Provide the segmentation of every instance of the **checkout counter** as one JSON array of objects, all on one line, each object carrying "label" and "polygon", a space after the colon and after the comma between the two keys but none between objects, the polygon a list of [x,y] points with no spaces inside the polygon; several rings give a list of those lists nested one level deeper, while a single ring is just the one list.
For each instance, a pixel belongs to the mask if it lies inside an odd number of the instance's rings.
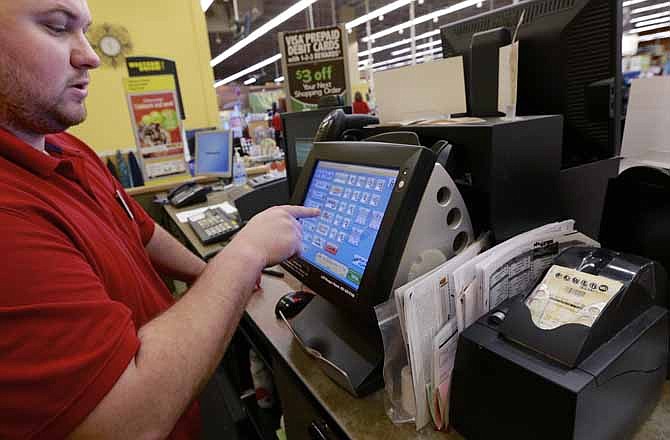
[{"label": "checkout counter", "polygon": [[[363,144],[317,144],[299,181],[294,202],[319,201],[319,190],[325,188],[332,198],[345,198],[346,188],[370,180],[369,194],[374,194],[378,183],[382,202],[386,196],[390,214],[374,227],[382,237],[371,245],[368,266],[358,278],[358,291],[351,288],[351,277],[338,280],[312,268],[323,259],[317,254],[313,260],[287,265],[284,279],[263,276],[263,291],[253,297],[239,328],[243,339],[258,352],[274,378],[284,414],[288,439],[381,438],[460,438],[457,433],[436,433],[430,427],[416,433],[413,424],[394,426],[385,413],[382,391],[350,389],[337,384],[336,377],[306,352],[285,324],[274,316],[275,304],[285,293],[324,284],[314,290],[337,308],[349,310],[352,317],[366,316],[364,309],[385,300],[393,287],[407,281],[403,273],[423,249],[410,249],[421,229],[413,224],[430,224],[453,208],[449,199],[471,214],[474,230],[493,230],[497,242],[535,226],[555,220],[561,213],[536,208],[549,205],[558,190],[560,147],[561,118],[548,116],[514,121],[491,120],[476,124],[416,128],[421,144],[434,137],[432,156],[426,148],[373,143],[363,151]],[[453,377],[450,418],[453,427],[468,438],[620,438],[635,435],[637,439],[656,438],[657,431],[670,429],[670,390],[665,381],[668,356],[668,322],[665,298],[658,295],[663,275],[652,263],[622,255],[611,255],[595,250],[585,255],[583,249],[565,253],[555,261],[567,283],[596,283],[596,295],[603,284],[611,294],[587,326],[575,323],[554,327],[533,315],[542,296],[539,288],[527,298],[514,297],[461,333]],[[185,224],[175,223],[202,257],[216,249],[201,249]],[[471,242],[469,219],[457,225]],[[542,286],[562,281],[550,270]],[[439,197],[444,185],[453,196],[460,192],[464,197]],[[342,214],[336,202],[327,201],[335,217]],[[307,323],[309,307],[296,317]],[[174,220],[178,210],[166,206],[167,214]],[[308,340],[311,326],[306,326],[300,339]],[[379,169],[370,168],[371,151]],[[553,303],[566,304],[559,294]],[[456,251],[455,241],[443,243]],[[385,169],[399,169],[397,177]],[[414,205],[416,218],[407,215]],[[456,177],[452,183],[443,169]],[[337,220],[324,218],[322,222],[331,224]],[[352,290],[346,302],[342,293]],[[221,202],[225,194],[210,202]]]},{"label": "checkout counter", "polygon": [[[668,322],[665,299],[656,294],[661,275],[650,263],[619,255],[610,258],[595,251],[588,255],[563,254],[556,265],[610,280],[610,299],[587,327],[572,323],[566,331],[555,329],[549,338],[546,330],[539,331],[531,310],[519,299],[511,299],[462,333],[454,373],[451,413],[452,425],[468,438],[619,438],[635,434],[635,440],[658,438],[657,433],[670,429],[670,389],[664,381],[668,356]],[[334,305],[345,290],[321,272],[305,272],[305,265],[288,264],[285,279],[263,276],[262,291],[253,297],[240,326],[240,334],[260,355],[273,375],[283,409],[289,439],[386,438],[461,438],[457,433],[439,433],[429,428],[416,432],[413,424],[394,426],[385,414],[382,391],[367,390],[358,397],[335,382],[333,375],[306,353],[284,322],[274,316],[275,303],[290,290],[305,290],[304,282],[314,276],[334,289],[325,296]],[[546,181],[550,192],[554,190],[560,161],[546,165],[551,172],[533,175],[533,185],[521,178],[543,155],[552,154],[520,141],[504,123],[486,122],[477,126],[453,130],[479,130],[490,153],[467,156],[455,184],[472,189],[464,204],[480,203],[487,215],[482,226],[494,229],[498,240],[554,218],[551,210],[542,211],[542,217],[516,223],[509,217],[499,223],[495,214],[524,215],[500,208],[507,196],[521,203],[525,200],[516,193]],[[376,180],[399,186],[389,194],[389,208],[403,213],[403,203],[424,203],[423,189],[429,186],[436,173],[424,148],[397,150],[400,175],[397,179],[381,171]],[[373,265],[376,275],[394,263],[393,276],[404,258],[404,245],[387,239],[400,230],[405,238],[413,236],[412,219],[398,226],[390,215],[380,226],[384,246],[371,250],[387,258]],[[311,156],[307,168],[331,179],[333,187],[344,186],[330,195],[343,196],[346,179],[337,170],[319,169],[320,163],[343,162],[343,157],[329,151],[326,145],[316,145],[321,162]],[[357,281],[377,297],[365,296],[365,302],[359,302],[355,294],[347,302],[348,310],[385,301],[394,278],[365,278],[367,271]],[[320,188],[309,175],[299,179],[297,197],[303,200]],[[344,146],[337,151],[346,154],[352,164],[368,160],[352,146]],[[383,146],[374,144],[381,166],[392,160],[382,153]],[[357,165],[346,170],[350,175],[374,172]],[[543,117],[548,129],[561,130],[549,117]],[[508,172],[497,168],[512,163]],[[506,151],[508,145],[517,145],[517,150]],[[399,195],[407,183],[407,195]],[[536,191],[534,196],[548,202]],[[367,314],[355,312],[353,318]]]},{"label": "checkout counter", "polygon": [[[290,440],[334,439],[375,439],[396,440],[425,439],[459,440],[464,438],[453,430],[447,433],[438,432],[429,427],[417,432],[413,424],[394,425],[385,413],[382,390],[362,398],[356,398],[335,383],[320,369],[318,364],[305,352],[282,321],[275,318],[274,309],[276,302],[288,291],[299,289],[301,285],[296,279],[289,275],[282,279],[265,275],[262,281],[262,290],[252,297],[240,326],[240,332],[262,355],[273,375],[284,413],[287,436]],[[659,440],[670,430],[670,382],[662,384],[662,395],[660,401],[632,438],[636,440]],[[505,396],[507,406],[522,411],[517,397],[521,387],[513,387],[514,394]],[[482,424],[493,423],[489,414],[472,419]],[[314,434],[313,423],[328,433],[321,437]],[[523,427],[518,430],[519,435],[525,431]],[[501,435],[488,438],[506,438]],[[552,424],[547,430],[554,429]],[[329,428],[323,429],[324,423]]]}]

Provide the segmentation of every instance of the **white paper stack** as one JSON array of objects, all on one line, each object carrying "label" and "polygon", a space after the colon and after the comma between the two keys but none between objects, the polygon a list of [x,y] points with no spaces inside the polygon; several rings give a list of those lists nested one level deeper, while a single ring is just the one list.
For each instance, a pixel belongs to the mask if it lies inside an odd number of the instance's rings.
[{"label": "white paper stack", "polygon": [[451,375],[454,364],[458,334],[482,316],[505,300],[519,294],[528,294],[540,280],[559,252],[570,246],[600,246],[597,242],[574,230],[574,221],[569,220],[546,225],[519,235],[487,250],[490,242],[489,235],[482,237],[461,253],[430,272],[395,290],[395,298],[403,336],[407,349],[414,389],[416,408],[415,420],[418,431],[432,421],[438,429],[446,429],[448,425],[448,406]]},{"label": "white paper stack", "polygon": [[458,267],[474,257],[488,245],[488,235],[474,243],[462,252],[435,269],[397,289],[395,293],[396,302],[405,340],[407,345],[415,393],[417,430],[421,429],[430,422],[430,415],[427,400],[425,385],[431,381],[432,375],[433,353],[433,342],[436,335],[454,315],[453,311],[453,273]]}]

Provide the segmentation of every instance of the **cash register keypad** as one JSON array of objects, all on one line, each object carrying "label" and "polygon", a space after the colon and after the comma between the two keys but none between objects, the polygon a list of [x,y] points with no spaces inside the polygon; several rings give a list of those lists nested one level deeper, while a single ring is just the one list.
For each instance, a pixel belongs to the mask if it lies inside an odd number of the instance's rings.
[{"label": "cash register keypad", "polygon": [[197,220],[189,220],[190,225],[203,244],[209,244],[224,240],[240,229],[240,224],[236,219],[229,216],[220,208],[213,208],[206,211],[204,217]]}]

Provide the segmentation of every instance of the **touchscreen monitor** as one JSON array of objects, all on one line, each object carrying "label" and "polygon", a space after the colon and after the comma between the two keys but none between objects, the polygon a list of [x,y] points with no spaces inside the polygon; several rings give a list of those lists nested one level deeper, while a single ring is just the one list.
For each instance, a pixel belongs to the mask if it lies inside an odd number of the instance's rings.
[{"label": "touchscreen monitor", "polygon": [[353,292],[357,292],[395,186],[398,175],[398,169],[382,168],[319,160],[315,167],[303,205],[309,207],[315,207],[321,209],[321,217],[301,220],[303,231],[303,252],[300,258],[351,288]]}]

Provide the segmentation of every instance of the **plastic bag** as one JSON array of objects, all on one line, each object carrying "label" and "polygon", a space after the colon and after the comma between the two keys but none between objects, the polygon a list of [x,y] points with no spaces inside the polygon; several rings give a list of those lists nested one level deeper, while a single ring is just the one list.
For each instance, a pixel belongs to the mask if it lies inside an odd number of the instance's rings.
[{"label": "plastic bag", "polygon": [[385,386],[384,404],[386,413],[394,424],[415,423],[414,413],[415,409],[413,387],[407,352],[401,331],[400,322],[395,301],[391,299],[375,307],[375,311],[384,346],[384,357],[383,374]]}]

